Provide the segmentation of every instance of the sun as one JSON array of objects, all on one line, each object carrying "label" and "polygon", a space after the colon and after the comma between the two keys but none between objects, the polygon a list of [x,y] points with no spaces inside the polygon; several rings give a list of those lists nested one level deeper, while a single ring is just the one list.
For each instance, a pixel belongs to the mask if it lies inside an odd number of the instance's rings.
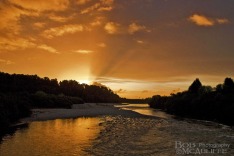
[{"label": "sun", "polygon": [[90,84],[91,82],[91,81],[87,79],[85,79],[77,81],[81,84]]}]

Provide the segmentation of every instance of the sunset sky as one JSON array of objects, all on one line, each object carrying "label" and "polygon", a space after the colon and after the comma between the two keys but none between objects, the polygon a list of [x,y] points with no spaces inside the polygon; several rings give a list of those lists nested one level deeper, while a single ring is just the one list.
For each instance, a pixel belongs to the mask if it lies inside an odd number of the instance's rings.
[{"label": "sunset sky", "polygon": [[86,83],[99,82],[109,87],[122,97],[133,98],[145,98],[157,94],[165,95],[187,89],[195,78],[199,78],[204,85],[210,85],[214,87],[217,83],[222,83],[225,77],[234,77],[234,0],[229,0],[0,0],[0,71],[9,73],[28,74],[36,74],[41,77],[57,78],[58,80],[71,79]]}]

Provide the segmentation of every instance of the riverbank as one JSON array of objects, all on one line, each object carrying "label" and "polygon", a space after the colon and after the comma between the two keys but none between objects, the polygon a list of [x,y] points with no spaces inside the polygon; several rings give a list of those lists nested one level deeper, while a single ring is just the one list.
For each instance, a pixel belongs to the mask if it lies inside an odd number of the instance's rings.
[{"label": "riverbank", "polygon": [[22,123],[26,123],[34,121],[41,121],[57,119],[66,119],[70,118],[87,117],[107,116],[109,115],[111,116],[115,116],[119,115],[127,117],[144,117],[144,115],[128,110],[123,110],[113,106],[117,104],[115,104],[107,103],[109,104],[103,103],[87,103],[83,104],[77,104],[72,106],[72,109],[60,109],[62,108],[54,109],[32,109],[32,114],[30,117],[24,118],[19,121]]}]

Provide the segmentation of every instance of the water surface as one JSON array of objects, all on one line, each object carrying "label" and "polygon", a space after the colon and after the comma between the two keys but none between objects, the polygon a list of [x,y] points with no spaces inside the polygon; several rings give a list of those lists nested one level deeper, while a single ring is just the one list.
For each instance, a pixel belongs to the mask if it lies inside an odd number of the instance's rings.
[{"label": "water surface", "polygon": [[170,115],[162,111],[155,109],[150,108],[148,104],[125,104],[123,105],[115,105],[115,107],[118,107],[125,110],[131,110],[144,115],[154,116],[162,118],[167,119],[172,117],[172,115]]},{"label": "water surface", "polygon": [[[195,145],[194,149],[198,149],[199,151],[204,150],[210,151],[210,148],[205,148],[198,145],[202,144],[206,144],[217,145],[217,146],[226,144],[230,147],[220,148],[214,148],[215,153],[199,154],[196,155],[201,155],[234,156],[234,131],[232,127],[218,123],[213,122],[209,121],[192,119],[184,118],[179,118],[156,109],[153,109],[148,106],[148,104],[129,104],[127,105],[116,106],[122,109],[131,110],[139,113],[145,115],[155,116],[161,118],[163,122],[160,124],[156,124],[153,129],[148,132],[148,136],[146,142],[140,145],[143,146],[148,144],[146,149],[154,150],[159,151],[163,150],[163,153],[158,152],[154,152],[150,155],[184,155],[193,155],[195,154],[181,153],[180,149],[176,149],[175,146],[176,142],[179,142],[183,144],[191,144]],[[186,148],[181,150],[186,150],[190,148]],[[157,145],[152,147],[150,146],[157,144]],[[222,149],[224,151],[222,154]]]},{"label": "water surface", "polygon": [[141,155],[172,155],[176,155],[175,142],[190,143],[194,143],[197,145],[201,143],[208,144],[228,144],[231,146],[226,149],[228,153],[220,155],[234,155],[234,130],[227,126],[212,122],[187,119],[179,120],[170,115],[155,109],[149,108],[147,104],[130,104],[128,105],[119,105],[115,106],[122,109],[131,110],[146,115],[155,116],[160,118],[133,118],[121,116],[107,116],[92,118],[62,119],[36,122],[29,123],[27,127],[19,129],[13,134],[4,136],[0,146],[0,156],[42,156],[85,155],[126,155],[130,156]]},{"label": "water surface", "polygon": [[85,155],[84,149],[89,147],[100,132],[100,128],[99,124],[100,122],[100,118],[79,118],[75,119],[61,119],[45,121],[35,122],[30,123],[27,128],[17,130],[13,135],[6,135],[3,139],[2,143],[0,145],[0,155],[3,156],[50,156],[55,155],[59,156],[70,155]]}]

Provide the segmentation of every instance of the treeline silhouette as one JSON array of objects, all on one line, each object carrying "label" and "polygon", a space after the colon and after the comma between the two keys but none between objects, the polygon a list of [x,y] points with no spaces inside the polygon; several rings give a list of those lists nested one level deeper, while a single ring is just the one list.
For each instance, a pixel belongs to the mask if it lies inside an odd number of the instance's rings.
[{"label": "treeline silhouette", "polygon": [[150,103],[148,102],[152,99],[150,98],[137,99],[133,99],[121,98],[120,102],[123,103],[136,104],[143,104]]},{"label": "treeline silhouette", "polygon": [[226,78],[223,84],[218,84],[214,89],[210,86],[203,86],[199,79],[196,79],[189,87],[187,91],[181,92],[174,94],[169,95],[171,96],[163,96],[157,95],[153,96],[149,103],[150,107],[160,109],[169,113],[183,117],[194,118],[204,120],[208,120],[223,123],[230,125],[234,125],[234,81],[230,78]]},{"label": "treeline silhouette", "polygon": [[52,107],[61,108],[71,108],[72,104],[81,104],[85,102],[100,102],[104,103],[107,102],[111,102],[111,103],[120,101],[120,97],[116,94],[110,89],[103,85],[93,85],[81,84],[74,80],[65,80],[58,82],[58,79],[49,79],[48,77],[40,78],[39,76],[35,75],[11,74],[0,72],[0,132],[7,127],[11,123],[16,121],[22,117],[29,116],[31,112],[30,109],[33,108],[54,108]]}]

